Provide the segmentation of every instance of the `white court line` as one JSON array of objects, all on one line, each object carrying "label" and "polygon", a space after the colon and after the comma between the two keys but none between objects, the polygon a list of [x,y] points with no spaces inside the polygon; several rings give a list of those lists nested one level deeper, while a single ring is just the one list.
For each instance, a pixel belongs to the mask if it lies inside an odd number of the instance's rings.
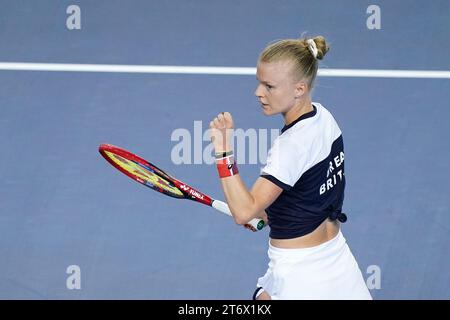
[{"label": "white court line", "polygon": [[[214,67],[192,66],[175,66],[153,65],[122,65],[100,64],[70,64],[48,63],[1,62],[0,63],[0,70],[33,71],[81,72],[100,72],[123,73],[151,73],[174,74],[207,74],[230,75],[255,75],[257,68],[235,67]],[[393,70],[359,69],[320,69],[318,75],[324,77],[364,77],[387,78],[431,78],[450,79],[450,71],[414,70]]]}]

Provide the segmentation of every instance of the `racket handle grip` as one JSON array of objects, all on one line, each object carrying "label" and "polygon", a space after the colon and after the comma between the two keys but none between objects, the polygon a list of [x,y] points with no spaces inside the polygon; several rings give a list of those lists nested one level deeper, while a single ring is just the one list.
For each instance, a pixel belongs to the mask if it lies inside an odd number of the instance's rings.
[{"label": "racket handle grip", "polygon": [[[266,224],[265,224],[264,220],[254,218],[245,225],[245,227],[255,232],[264,228]],[[212,205],[212,207],[221,212],[226,214],[230,216],[232,216],[231,212],[228,205],[224,202],[219,200],[213,200]]]}]

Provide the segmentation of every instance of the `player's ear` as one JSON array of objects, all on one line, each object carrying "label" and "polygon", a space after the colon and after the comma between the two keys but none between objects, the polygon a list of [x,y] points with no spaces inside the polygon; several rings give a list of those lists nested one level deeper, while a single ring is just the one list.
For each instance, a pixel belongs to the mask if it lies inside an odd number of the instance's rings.
[{"label": "player's ear", "polygon": [[301,98],[304,94],[306,94],[308,90],[308,86],[306,82],[302,80],[295,83],[295,98],[297,99]]}]

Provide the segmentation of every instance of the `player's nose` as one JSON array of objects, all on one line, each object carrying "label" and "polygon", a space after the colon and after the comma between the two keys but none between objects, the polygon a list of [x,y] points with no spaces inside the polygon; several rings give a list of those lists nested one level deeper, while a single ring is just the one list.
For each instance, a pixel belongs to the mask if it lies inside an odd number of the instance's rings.
[{"label": "player's nose", "polygon": [[258,84],[256,88],[254,93],[256,97],[261,98],[263,97],[262,89],[262,85],[260,84]]}]

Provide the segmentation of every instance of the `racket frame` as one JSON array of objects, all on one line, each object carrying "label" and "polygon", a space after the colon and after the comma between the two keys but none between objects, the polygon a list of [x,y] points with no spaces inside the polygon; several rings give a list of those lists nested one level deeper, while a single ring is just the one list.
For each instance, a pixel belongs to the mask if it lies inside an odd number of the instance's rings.
[{"label": "racket frame", "polygon": [[[205,204],[212,207],[225,214],[232,216],[231,212],[227,204],[221,201],[214,199],[181,181],[171,176],[161,169],[144,159],[122,148],[109,144],[101,144],[99,147],[100,154],[113,166],[121,172],[137,182],[166,195],[176,198],[187,199]],[[183,195],[177,195],[167,190],[149,182],[148,182],[129,171],[124,169],[108,156],[107,152],[117,155],[127,160],[134,162],[148,171],[165,180],[173,187],[177,188]],[[264,221],[259,219],[254,219],[245,226],[253,231],[261,230],[265,225]]]}]

